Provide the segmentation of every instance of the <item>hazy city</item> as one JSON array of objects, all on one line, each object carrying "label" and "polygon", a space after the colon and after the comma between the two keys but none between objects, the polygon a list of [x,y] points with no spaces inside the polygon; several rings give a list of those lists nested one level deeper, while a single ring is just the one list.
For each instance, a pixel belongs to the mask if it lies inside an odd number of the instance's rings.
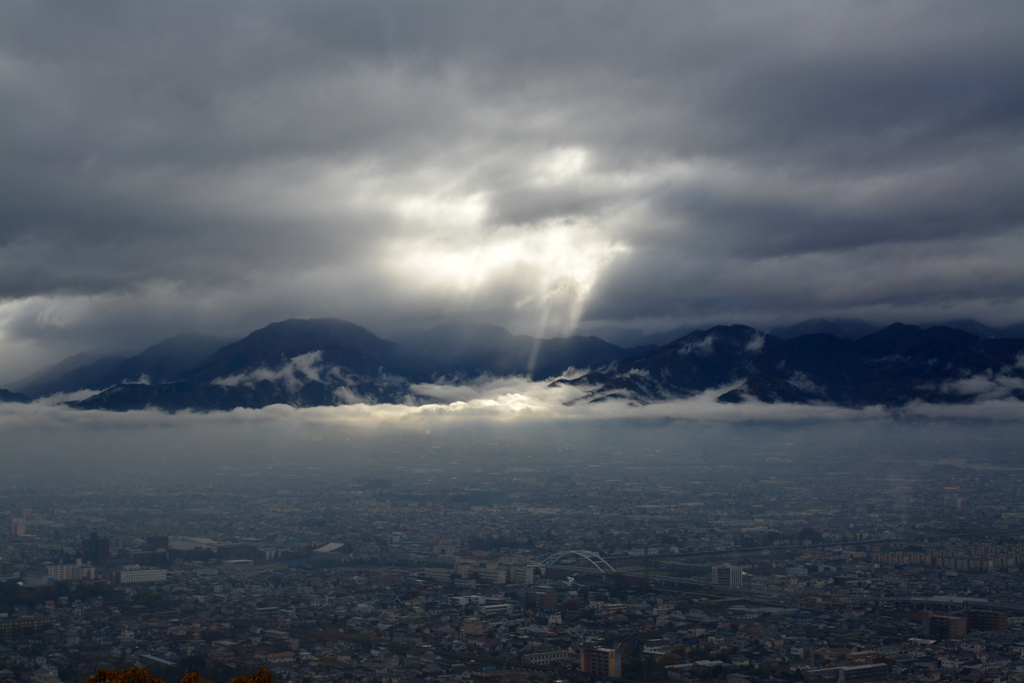
[{"label": "hazy city", "polygon": [[[651,427],[629,437],[562,424],[543,427],[522,453],[509,439],[516,429],[503,425],[480,431],[353,434],[325,451],[276,460],[264,452],[246,460],[206,454],[208,468],[193,465],[188,476],[140,451],[134,468],[112,464],[102,477],[50,477],[23,469],[3,490],[4,534],[3,675],[9,680],[81,680],[97,669],[140,665],[170,677],[194,670],[216,682],[264,667],[278,680],[587,680],[593,675],[655,680],[780,680],[1011,681],[1023,673],[1024,479],[1017,428],[944,427],[926,424],[905,426]],[[586,651],[613,657],[604,674],[580,670]]]}]

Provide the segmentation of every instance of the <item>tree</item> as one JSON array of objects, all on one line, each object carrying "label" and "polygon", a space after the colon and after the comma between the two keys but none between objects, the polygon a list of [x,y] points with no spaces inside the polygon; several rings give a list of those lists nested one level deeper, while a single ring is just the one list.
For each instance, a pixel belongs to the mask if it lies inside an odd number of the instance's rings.
[{"label": "tree", "polygon": [[814,543],[821,543],[823,540],[821,533],[810,527],[806,527],[798,533],[798,538],[801,543],[809,542]]}]

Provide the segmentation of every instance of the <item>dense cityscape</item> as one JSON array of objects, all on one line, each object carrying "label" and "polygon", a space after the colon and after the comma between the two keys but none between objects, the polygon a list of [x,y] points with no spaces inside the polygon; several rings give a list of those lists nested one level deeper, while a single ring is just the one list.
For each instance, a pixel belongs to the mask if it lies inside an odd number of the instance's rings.
[{"label": "dense cityscape", "polygon": [[680,463],[577,459],[554,465],[509,462],[474,470],[454,462],[357,474],[312,465],[235,467],[200,482],[112,479],[45,486],[26,480],[4,486],[3,586],[0,627],[0,682],[51,683],[83,680],[100,668],[142,666],[168,679],[195,670],[216,683],[265,667],[277,681],[549,680],[812,681],[1011,681],[1024,679],[1024,472],[1014,460],[936,459],[899,470],[873,458],[842,462],[762,456]]}]

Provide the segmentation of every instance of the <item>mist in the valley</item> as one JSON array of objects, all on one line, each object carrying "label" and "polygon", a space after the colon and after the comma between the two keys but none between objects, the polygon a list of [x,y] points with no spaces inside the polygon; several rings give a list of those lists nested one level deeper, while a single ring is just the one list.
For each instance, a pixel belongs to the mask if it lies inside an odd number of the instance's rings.
[{"label": "mist in the valley", "polygon": [[514,480],[569,475],[582,480],[684,478],[688,468],[755,466],[783,475],[794,468],[855,477],[884,472],[896,477],[943,462],[972,466],[1019,467],[1024,460],[1024,426],[1010,422],[877,419],[847,422],[806,421],[722,423],[658,419],[591,421],[475,421],[448,423],[441,420],[414,424],[301,423],[280,420],[248,422],[197,415],[156,424],[60,427],[49,425],[7,426],[0,455],[0,470],[7,485],[34,487],[183,484],[275,489],[330,485],[366,476],[385,477],[405,486],[503,485]]}]

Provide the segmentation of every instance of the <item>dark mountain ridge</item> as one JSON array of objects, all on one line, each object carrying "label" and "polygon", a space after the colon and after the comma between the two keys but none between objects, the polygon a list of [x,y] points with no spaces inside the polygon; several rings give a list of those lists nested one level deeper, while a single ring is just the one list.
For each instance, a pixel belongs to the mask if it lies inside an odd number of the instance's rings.
[{"label": "dark mountain ridge", "polygon": [[789,339],[810,334],[828,334],[847,339],[856,339],[878,331],[881,327],[861,320],[853,319],[833,319],[815,318],[792,325],[774,327],[769,331],[772,335],[782,339]]},{"label": "dark mountain ridge", "polygon": [[[791,339],[802,335],[824,333],[847,339],[858,339],[881,330],[886,326],[869,323],[860,319],[840,318],[834,319],[816,318],[789,325],[777,326],[770,329],[771,335],[784,339]],[[935,327],[945,327],[961,330],[983,338],[1008,338],[1019,339],[1024,338],[1024,322],[1000,327],[992,327],[972,319],[957,319],[919,325],[923,330]]]},{"label": "dark mountain ridge", "polygon": [[482,376],[524,375],[540,379],[558,376],[572,366],[582,370],[630,355],[631,351],[592,337],[541,339],[514,334],[498,326],[455,324],[407,335],[401,344],[386,340],[353,323],[332,319],[292,320],[272,324],[221,348],[172,380],[160,385],[121,384],[75,404],[80,407],[122,410],[151,406],[167,409],[228,410],[235,408],[254,408],[275,403],[305,406],[363,402],[400,402],[411,399],[411,385],[417,382],[463,381]]},{"label": "dark mountain ridge", "polygon": [[640,403],[690,397],[703,392],[733,386],[717,397],[720,401],[735,402],[754,399],[765,402],[822,403],[851,407],[874,405],[897,407],[914,400],[937,403],[969,402],[979,397],[1024,399],[1024,391],[1019,386],[1024,374],[1024,340],[985,339],[960,330],[942,327],[922,328],[898,323],[854,341],[826,334],[809,334],[786,341],[745,326],[721,326],[692,333],[653,352],[642,354],[573,380],[569,383],[590,389],[582,400],[626,399]]},{"label": "dark mountain ridge", "polygon": [[18,392],[30,391],[33,386],[43,386],[56,381],[71,371],[89,364],[105,356],[90,352],[80,352],[35,371],[29,375],[9,384],[8,388],[13,391]]},{"label": "dark mountain ridge", "polygon": [[413,362],[404,359],[397,344],[380,338],[368,330],[353,323],[336,319],[288,319],[257,330],[240,340],[222,347],[181,375],[181,380],[195,382],[208,382],[236,374],[254,366],[264,365],[275,368],[293,358],[310,353],[321,352],[323,361],[339,364],[351,372],[372,374],[381,370],[407,376],[420,373]]},{"label": "dark mountain ridge", "polygon": [[31,398],[23,393],[13,392],[6,389],[0,389],[0,402],[27,403],[31,402]]},{"label": "dark mountain ridge", "polygon": [[[215,351],[226,342],[222,338],[193,334],[181,334],[164,340],[134,356],[111,356],[92,359],[85,354],[78,354],[47,368],[12,386],[21,386],[20,391],[33,399],[58,393],[69,393],[85,390],[99,390],[123,383],[161,383],[175,378]],[[61,372],[62,366],[70,366],[69,370]]]},{"label": "dark mountain ridge", "polygon": [[[557,379],[585,392],[576,402],[621,399],[641,404],[690,397],[709,391],[721,402],[751,401],[825,404],[853,407],[872,405],[898,407],[912,401],[956,403],[988,398],[1024,398],[1024,339],[988,339],[958,329],[897,324],[853,340],[822,332],[785,339],[742,325],[719,326],[690,333],[657,348],[624,349],[592,336],[541,339],[513,334],[499,326],[450,324],[400,337],[400,342],[388,341],[353,323],[335,319],[292,319],[269,325],[224,346],[209,338],[184,335],[168,339],[131,358],[100,359],[48,380],[58,391],[103,390],[73,406],[123,411],[151,407],[169,410],[229,410],[281,403],[299,407],[353,403],[404,403],[428,400],[416,394],[417,382],[459,383],[481,376],[521,375],[537,380],[561,376],[569,367],[589,371],[575,379]],[[0,392],[0,401],[16,401],[36,396]]]}]

